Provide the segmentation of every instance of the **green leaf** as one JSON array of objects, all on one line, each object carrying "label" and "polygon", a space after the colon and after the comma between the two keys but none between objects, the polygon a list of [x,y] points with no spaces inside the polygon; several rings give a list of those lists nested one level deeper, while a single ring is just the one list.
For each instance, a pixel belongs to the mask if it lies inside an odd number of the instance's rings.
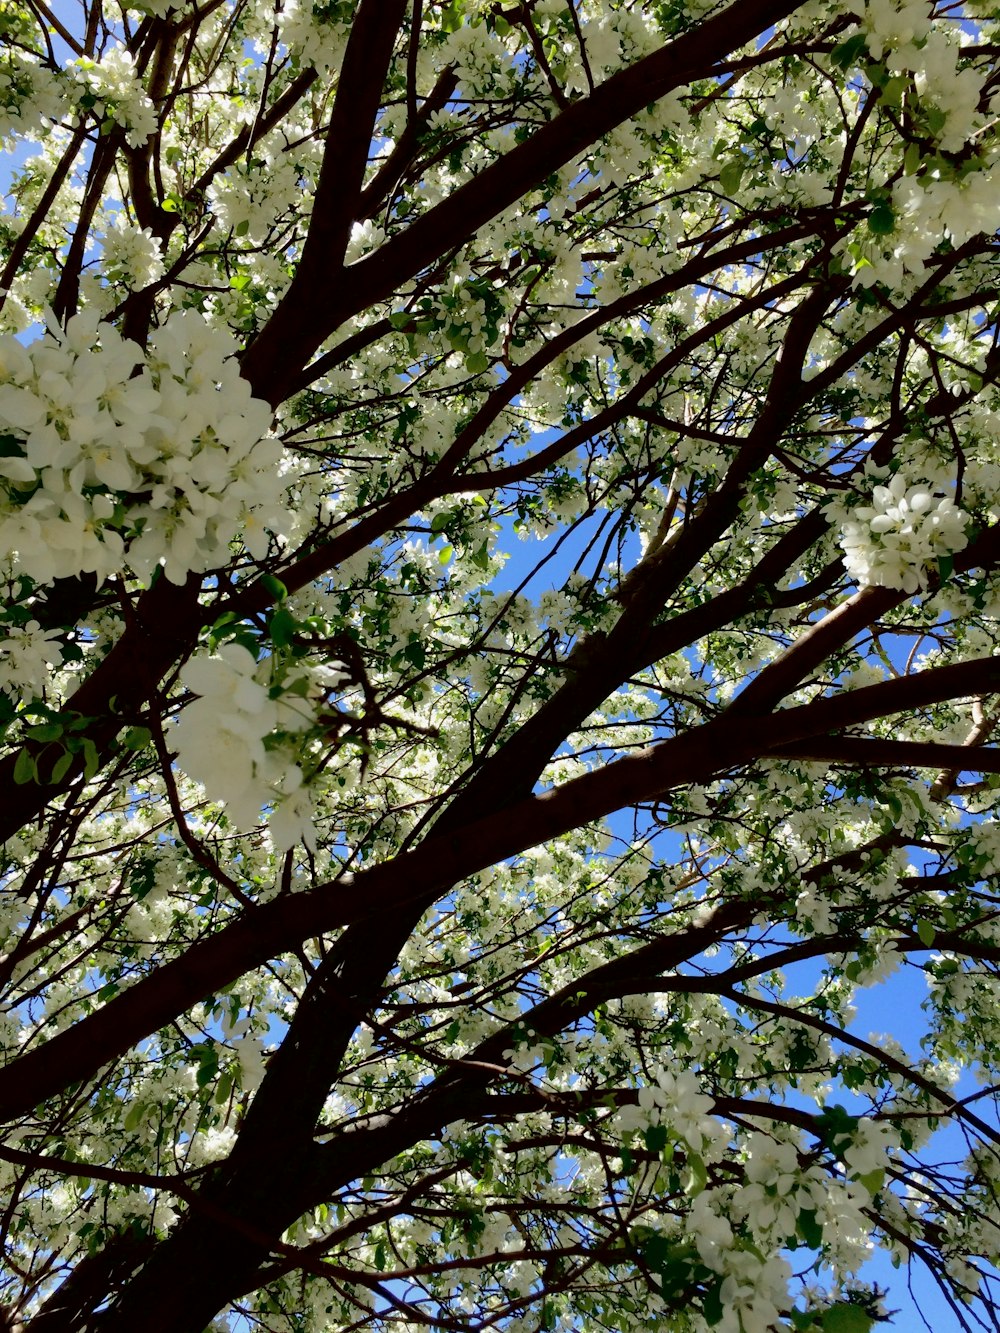
[{"label": "green leaf", "polygon": [[789,1316],[794,1329],[801,1333],[805,1330],[816,1329],[816,1325],[813,1312],[809,1311],[802,1311],[792,1308],[789,1312]]},{"label": "green leaf", "polygon": [[126,733],[123,742],[125,748],[132,751],[138,751],[149,745],[152,739],[152,733],[148,728],[141,726],[132,726]]},{"label": "green leaf", "polygon": [[886,204],[880,204],[872,209],[867,219],[867,225],[870,232],[875,235],[889,235],[895,230],[895,216],[891,207]]},{"label": "green leaf", "polygon": [[841,1104],[832,1104],[825,1107],[823,1111],[816,1119],[816,1132],[821,1141],[830,1149],[836,1151],[844,1139],[852,1140],[859,1124],[857,1118],[850,1115]]},{"label": "green leaf", "polygon": [[49,780],[51,784],[56,784],[62,781],[71,767],[74,757],[71,752],[65,751],[56,761],[52,768]]},{"label": "green leaf", "polygon": [[212,1044],[202,1044],[192,1048],[192,1054],[198,1062],[199,1066],[196,1076],[196,1083],[199,1088],[205,1087],[217,1075],[219,1059],[217,1048]]},{"label": "green leaf", "polygon": [[921,108],[928,127],[933,135],[937,136],[944,128],[947,121],[947,113],[941,109],[933,105],[926,105]]},{"label": "green leaf", "polygon": [[823,1312],[821,1327],[824,1333],[868,1333],[875,1321],[860,1306],[846,1303],[838,1303]]},{"label": "green leaf", "polygon": [[454,549],[452,545],[446,545],[440,549],[438,556],[438,563],[443,566],[448,564],[452,557]]},{"label": "green leaf", "polygon": [[821,1248],[823,1237],[823,1226],[818,1222],[816,1210],[801,1209],[798,1216],[796,1227],[796,1233],[808,1248],[816,1250]]},{"label": "green leaf", "polygon": [[921,161],[921,155],[919,145],[915,143],[909,143],[904,153],[904,173],[908,176],[914,175],[920,167]]},{"label": "green leaf", "polygon": [[867,51],[865,33],[857,33],[835,47],[831,54],[831,61],[842,70],[846,70],[857,61],[860,56]]},{"label": "green leaf", "polygon": [[270,574],[263,574],[260,579],[261,585],[273,599],[275,601],[282,601],[287,599],[288,593],[286,585],[276,577]]},{"label": "green leaf", "polygon": [[884,1169],[879,1168],[869,1172],[858,1175],[857,1179],[864,1187],[873,1198],[881,1191],[884,1185],[886,1173]]},{"label": "green leaf", "polygon": [[85,736],[82,741],[82,748],[84,756],[84,777],[89,780],[97,773],[101,765],[99,755],[95,744],[91,738]]},{"label": "green leaf", "polygon": [[36,741],[45,742],[56,740],[63,734],[63,726],[59,721],[31,727],[25,732],[29,738]]},{"label": "green leaf", "polygon": [[724,1307],[722,1301],[721,1294],[723,1279],[719,1278],[706,1292],[702,1301],[702,1311],[706,1324],[710,1327],[714,1327],[721,1322],[724,1314]]},{"label": "green leaf", "polygon": [[742,158],[737,158],[726,163],[722,168],[719,175],[720,184],[725,194],[732,195],[738,190],[745,172],[745,164]]},{"label": "green leaf", "polygon": [[650,1153],[660,1154],[667,1144],[668,1136],[666,1127],[662,1125],[649,1125],[644,1131],[644,1139],[646,1148]]},{"label": "green leaf", "polygon": [[137,1101],[132,1105],[127,1114],[123,1123],[123,1127],[126,1132],[133,1130],[140,1124],[147,1114],[147,1108],[143,1103]]},{"label": "green leaf", "polygon": [[933,925],[925,920],[918,920],[915,926],[916,932],[921,942],[925,947],[930,948],[933,944],[936,937],[936,931]]},{"label": "green leaf", "polygon": [[243,237],[247,235],[249,231],[249,220],[244,219],[237,223],[234,228],[234,234],[238,237]]},{"label": "green leaf", "polygon": [[464,5],[461,0],[453,0],[441,13],[441,28],[446,33],[456,32],[462,24]]},{"label": "green leaf", "polygon": [[298,629],[298,624],[295,618],[283,607],[279,607],[271,616],[268,625],[268,632],[274,646],[280,648],[288,646]]},{"label": "green leaf", "polygon": [[954,557],[950,554],[938,556],[937,562],[940,579],[943,584],[950,579],[954,569]]},{"label": "green leaf", "polygon": [[15,765],[13,774],[15,785],[25,785],[30,782],[37,782],[38,778],[36,761],[27,749],[22,749],[18,755]]},{"label": "green leaf", "polygon": [[687,1172],[684,1184],[684,1193],[693,1198],[699,1194],[706,1188],[708,1181],[708,1175],[705,1163],[697,1154],[689,1153],[687,1160]]}]

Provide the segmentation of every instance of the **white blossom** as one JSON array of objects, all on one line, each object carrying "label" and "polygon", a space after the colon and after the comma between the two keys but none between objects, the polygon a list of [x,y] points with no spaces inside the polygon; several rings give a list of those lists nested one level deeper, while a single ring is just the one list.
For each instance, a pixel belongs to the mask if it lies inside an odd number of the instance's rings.
[{"label": "white blossom", "polygon": [[6,455],[0,458],[0,555],[41,584],[87,571],[103,580],[127,566],[147,581],[159,564],[174,583],[225,561],[230,543],[241,537],[255,556],[266,552],[270,531],[280,530],[287,521],[278,441],[265,437],[271,413],[265,404],[254,398],[231,358],[233,340],[192,312],[176,312],[152,335],[146,355],[91,314],[74,315],[64,332],[54,327],[48,336],[24,347],[10,336],[0,338],[0,429],[9,432]]},{"label": "white blossom", "polygon": [[952,500],[928,484],[909,485],[898,473],[887,485],[874,487],[872,505],[854,508],[842,528],[841,541],[846,569],[862,585],[894,588],[910,593],[926,587],[929,569],[938,558],[961,551],[968,544],[965,529],[968,517]]}]

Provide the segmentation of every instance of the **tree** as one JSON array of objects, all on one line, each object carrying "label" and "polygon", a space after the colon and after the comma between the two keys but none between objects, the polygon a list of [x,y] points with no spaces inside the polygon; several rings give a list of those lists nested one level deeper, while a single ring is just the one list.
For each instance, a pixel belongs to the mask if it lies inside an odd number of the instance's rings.
[{"label": "tree", "polygon": [[[955,1327],[999,1326],[998,875],[1000,512],[996,15],[986,5],[582,0],[154,0],[5,4],[0,128],[16,150],[1,227],[0,454],[2,948],[4,1320],[28,1333],[384,1329],[864,1333],[897,1307],[862,1268],[873,1249],[931,1273]],[[870,1035],[854,1000],[889,974],[888,1006],[927,983],[907,1041]]]}]

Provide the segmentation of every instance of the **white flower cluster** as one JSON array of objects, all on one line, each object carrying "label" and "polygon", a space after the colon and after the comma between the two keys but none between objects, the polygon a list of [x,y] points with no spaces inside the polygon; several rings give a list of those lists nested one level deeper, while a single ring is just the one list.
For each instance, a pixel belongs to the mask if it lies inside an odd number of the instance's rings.
[{"label": "white flower cluster", "polygon": [[940,495],[931,484],[910,485],[898,474],[887,485],[874,487],[872,506],[854,509],[842,528],[841,541],[846,569],[861,586],[882,586],[912,593],[927,586],[927,569],[940,557],[962,550],[967,544],[965,529],[967,515],[951,500]]},{"label": "white flower cluster", "polygon": [[369,219],[362,222],[355,222],[352,226],[351,234],[345,256],[345,264],[354,263],[366,254],[382,245],[386,239],[386,235],[383,229]]},{"label": "white flower cluster", "polygon": [[57,630],[43,630],[37,621],[32,620],[23,625],[4,625],[0,642],[0,688],[15,704],[24,695],[30,698],[38,693],[49,674],[49,668],[62,663],[62,650],[58,641],[60,636]]},{"label": "white flower cluster", "polygon": [[180,673],[181,682],[199,697],[185,708],[171,736],[181,770],[203,785],[210,798],[224,803],[232,823],[246,831],[258,827],[263,807],[270,807],[268,820],[275,847],[282,852],[301,841],[314,851],[316,844],[311,794],[298,761],[304,735],[317,724],[319,700],[346,677],[337,664],[319,667],[296,663],[285,674],[279,694],[268,685],[276,664],[270,658],[258,663],[245,647],[231,642],[212,655],[201,653],[192,658]]},{"label": "white flower cluster", "polygon": [[942,119],[934,134],[941,149],[956,153],[984,123],[978,110],[984,77],[971,67],[959,68],[962,46],[959,32],[933,26],[930,8],[916,0],[869,0],[861,15],[868,51],[874,60],[884,60],[890,74],[913,73],[913,89],[922,104],[933,106]]},{"label": "white flower cluster", "polygon": [[119,212],[101,240],[102,256],[101,268],[103,277],[110,282],[120,282],[130,289],[138,290],[161,278],[164,270],[159,244],[149,228],[142,229],[130,223],[124,213]]},{"label": "white flower cluster", "polygon": [[891,1127],[864,1116],[858,1120],[852,1132],[850,1142],[840,1148],[840,1155],[848,1174],[852,1176],[863,1176],[885,1169],[889,1163],[889,1153],[898,1146],[898,1140]]},{"label": "white flower cluster", "polygon": [[268,549],[267,529],[281,531],[286,521],[278,440],[262,438],[271,423],[269,405],[254,398],[231,357],[236,345],[226,330],[212,328],[196,312],[176,312],[151,336],[147,355],[89,312],[71,318],[64,333],[53,326],[51,336],[25,347],[12,336],[0,336],[0,558],[41,584],[82,573],[94,573],[102,580],[127,568],[146,581],[158,564],[173,583],[229,560],[229,544],[238,536],[258,559]]},{"label": "white flower cluster", "polygon": [[28,139],[39,136],[47,122],[57,121],[63,108],[58,77],[44,67],[38,59],[29,53],[18,50],[8,37],[8,44],[0,59],[0,140],[15,136]]},{"label": "white flower cluster", "polygon": [[83,86],[82,107],[91,111],[99,117],[110,119],[126,130],[126,142],[133,148],[143,145],[157,128],[156,111],[136,74],[132,56],[124,48],[114,47],[104,53],[99,63],[81,56],[69,68]]},{"label": "white flower cluster", "polygon": [[324,12],[336,7],[322,5],[319,0],[287,0],[275,14],[283,43],[297,56],[303,66],[314,67],[321,76],[339,67],[347,41],[348,23]]},{"label": "white flower cluster", "polygon": [[866,4],[855,9],[860,16],[867,35],[867,48],[872,57],[878,61],[887,49],[893,50],[917,42],[924,43],[932,27],[927,7],[918,0],[867,0]]},{"label": "white flower cluster", "polygon": [[682,1143],[708,1161],[718,1160],[725,1147],[726,1131],[712,1113],[714,1099],[703,1092],[695,1075],[689,1071],[681,1070],[674,1072],[662,1068],[658,1074],[656,1083],[641,1087],[638,1092],[638,1105],[620,1109],[615,1118],[615,1127],[623,1136],[649,1125],[667,1124],[672,1139]]}]

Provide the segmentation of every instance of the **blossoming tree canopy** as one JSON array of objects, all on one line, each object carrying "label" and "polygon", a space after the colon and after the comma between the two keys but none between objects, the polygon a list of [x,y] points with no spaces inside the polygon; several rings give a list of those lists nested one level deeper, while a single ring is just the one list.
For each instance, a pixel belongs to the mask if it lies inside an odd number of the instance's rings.
[{"label": "blossoming tree canopy", "polygon": [[7,156],[0,230],[0,831],[1,1326],[29,1333],[327,1333],[354,1331],[865,1333],[878,1326],[996,1327],[1000,1312],[998,963],[1000,620],[1000,79],[996,12],[982,3],[566,0],[0,0],[0,130]]}]

